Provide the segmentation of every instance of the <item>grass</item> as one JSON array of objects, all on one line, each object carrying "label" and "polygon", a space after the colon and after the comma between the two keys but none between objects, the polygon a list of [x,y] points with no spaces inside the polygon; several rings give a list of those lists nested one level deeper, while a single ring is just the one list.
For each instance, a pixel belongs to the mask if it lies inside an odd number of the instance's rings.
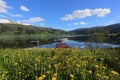
[{"label": "grass", "polygon": [[88,49],[81,49],[83,50],[77,49],[36,49],[30,48],[32,49],[0,49],[0,80],[120,80],[120,50],[118,49],[96,49],[92,50]]}]

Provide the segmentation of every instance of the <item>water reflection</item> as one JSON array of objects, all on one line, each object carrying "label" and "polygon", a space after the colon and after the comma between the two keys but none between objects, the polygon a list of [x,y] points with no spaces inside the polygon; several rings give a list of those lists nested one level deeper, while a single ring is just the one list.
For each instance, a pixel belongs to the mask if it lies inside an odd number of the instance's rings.
[{"label": "water reflection", "polygon": [[[65,43],[67,44],[72,48],[111,48],[120,47],[120,45],[117,45],[105,43],[100,43],[86,42],[80,42],[72,40],[66,40],[68,41],[64,41],[60,43]],[[60,42],[55,42],[53,43],[39,46],[36,46],[36,48],[56,48],[56,44],[57,44]]]},{"label": "water reflection", "polygon": [[[59,42],[55,42],[55,38],[56,40],[55,36],[53,39],[53,37],[49,38],[35,37],[10,37],[10,38],[8,37],[6,38],[0,38],[0,48],[28,48],[32,47],[41,48],[56,48],[56,44],[61,43]],[[111,48],[120,47],[120,45],[117,45],[105,43],[100,43],[88,42],[88,36],[82,36],[80,37],[68,37],[68,40],[60,42],[62,43],[66,43],[67,44],[72,48],[76,47],[79,48],[106,48],[113,47]]]},{"label": "water reflection", "polygon": [[35,47],[39,45],[48,44],[53,42],[53,39],[51,39],[43,38],[45,39],[41,38],[34,38],[30,37],[32,38],[24,37],[15,37],[11,38],[1,38],[0,41],[0,48],[26,48]]}]

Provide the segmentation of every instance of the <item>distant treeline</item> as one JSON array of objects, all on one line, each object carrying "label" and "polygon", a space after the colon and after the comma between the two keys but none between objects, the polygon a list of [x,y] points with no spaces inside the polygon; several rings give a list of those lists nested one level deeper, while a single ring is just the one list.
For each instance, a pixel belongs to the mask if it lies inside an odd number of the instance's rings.
[{"label": "distant treeline", "polygon": [[114,24],[106,26],[100,26],[89,28],[81,28],[74,30],[68,32],[70,32],[74,34],[83,34],[86,35],[84,34],[88,35],[91,34],[95,32],[101,32],[99,33],[104,32],[106,32],[110,34],[115,34],[119,32],[120,32],[120,23],[118,24]]},{"label": "distant treeline", "polygon": [[106,26],[102,26],[89,28],[82,28],[70,31],[68,31],[72,34],[83,35],[87,35],[88,36],[88,40],[86,41],[100,42],[104,42],[119,43],[120,45],[120,22],[119,24],[115,24]]},{"label": "distant treeline", "polygon": [[25,35],[23,34],[30,35],[39,35],[43,36],[56,35],[64,35],[68,33],[62,30],[54,29],[50,28],[38,27],[30,25],[26,26],[28,25],[14,24],[2,24],[1,22],[0,27],[0,35]]}]

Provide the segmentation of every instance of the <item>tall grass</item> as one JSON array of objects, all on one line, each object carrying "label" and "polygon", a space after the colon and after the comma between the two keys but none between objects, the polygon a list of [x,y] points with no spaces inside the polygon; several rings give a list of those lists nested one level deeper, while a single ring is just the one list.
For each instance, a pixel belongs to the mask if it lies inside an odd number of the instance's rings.
[{"label": "tall grass", "polygon": [[118,50],[112,49],[96,49],[92,50],[88,49],[81,49],[83,50],[77,49],[4,49],[6,50],[0,49],[0,80],[120,80],[120,52],[118,48]]}]

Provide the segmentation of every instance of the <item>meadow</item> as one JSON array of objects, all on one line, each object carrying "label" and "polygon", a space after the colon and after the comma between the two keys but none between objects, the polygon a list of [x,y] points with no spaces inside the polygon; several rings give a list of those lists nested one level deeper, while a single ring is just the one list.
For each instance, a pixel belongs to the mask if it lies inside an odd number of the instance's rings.
[{"label": "meadow", "polygon": [[32,48],[28,49],[0,49],[0,80],[120,80],[120,50],[118,49],[78,49],[77,48],[69,49],[71,48],[61,49],[54,48],[50,49],[37,49]]}]

